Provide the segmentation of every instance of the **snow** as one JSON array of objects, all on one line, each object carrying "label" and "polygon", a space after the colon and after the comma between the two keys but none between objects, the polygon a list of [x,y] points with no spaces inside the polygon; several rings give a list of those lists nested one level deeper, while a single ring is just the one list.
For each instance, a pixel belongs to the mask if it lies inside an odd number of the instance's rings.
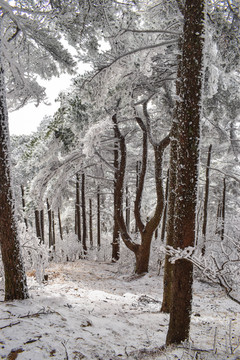
[{"label": "snow", "polygon": [[22,301],[1,302],[0,311],[0,359],[38,360],[54,358],[59,360],[64,359],[87,359],[91,360],[98,359],[106,360],[129,359],[237,359],[240,354],[240,321],[239,306],[226,297],[225,293],[219,287],[195,280],[190,344],[164,349],[160,348],[164,344],[168,327],[168,315],[160,312],[162,293],[162,272],[159,277],[154,271],[140,277],[129,273],[129,269],[123,266],[123,262],[116,264],[85,259],[72,262],[50,264],[46,271],[49,279],[43,284],[38,284],[33,276],[34,272],[29,272],[28,280],[30,299]]}]

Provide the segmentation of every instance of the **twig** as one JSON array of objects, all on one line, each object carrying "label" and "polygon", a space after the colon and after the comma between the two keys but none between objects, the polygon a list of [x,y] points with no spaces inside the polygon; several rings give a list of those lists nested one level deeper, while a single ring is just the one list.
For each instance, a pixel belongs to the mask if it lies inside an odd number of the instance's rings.
[{"label": "twig", "polygon": [[61,343],[63,346],[65,350],[66,358],[65,356],[64,360],[69,360],[68,352],[66,346],[64,342],[61,342]]},{"label": "twig", "polygon": [[16,321],[18,322],[11,323],[2,327],[0,327],[0,330],[5,329],[3,328],[11,327],[20,323],[20,321]]},{"label": "twig", "polygon": [[40,315],[46,315],[55,313],[55,311],[49,310],[46,311],[45,309],[41,309],[39,312],[31,314],[29,313],[26,315],[19,316],[18,318],[23,318],[38,317]]}]

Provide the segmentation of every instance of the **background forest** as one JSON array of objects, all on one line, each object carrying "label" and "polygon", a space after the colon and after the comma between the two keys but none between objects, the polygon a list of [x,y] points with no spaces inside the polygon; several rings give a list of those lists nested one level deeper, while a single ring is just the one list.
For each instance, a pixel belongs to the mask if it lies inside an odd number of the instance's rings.
[{"label": "background forest", "polygon": [[[1,28],[1,55],[5,78],[0,87],[5,90],[9,110],[17,109],[32,101],[38,104],[46,100],[44,90],[38,83],[39,78],[48,79],[67,70],[72,76],[72,85],[58,95],[59,107],[53,117],[45,116],[37,131],[31,135],[11,136],[9,149],[4,145],[1,153],[7,156],[11,153],[11,181],[8,186],[14,194],[9,202],[3,199],[4,184],[0,191],[1,214],[7,213],[2,204],[15,202],[14,216],[17,234],[8,236],[20,243],[27,275],[34,269],[37,281],[41,284],[47,279],[45,271],[49,264],[84,261],[119,263],[138,280],[146,273],[161,274],[163,286],[162,313],[171,313],[170,327],[185,329],[173,335],[168,331],[167,344],[180,343],[189,338],[190,307],[192,288],[184,288],[183,296],[176,290],[184,305],[175,305],[174,293],[176,274],[185,274],[220,286],[234,303],[240,305],[240,241],[239,235],[240,127],[240,9],[238,1],[196,0],[192,8],[191,1],[171,0],[127,1],[54,1],[46,2],[16,1],[12,3],[0,0]],[[184,75],[184,61],[188,56],[200,65],[195,88],[196,106],[189,116],[195,119],[195,110],[200,119],[199,129],[193,119],[187,125],[188,150],[182,150],[185,137],[181,119],[187,102],[181,91],[181,79]],[[192,30],[196,36],[192,43],[199,44],[198,61],[191,43],[187,43],[187,23],[198,26],[200,30]],[[6,283],[12,284],[3,261],[0,265],[2,283],[5,277],[5,300],[18,299],[22,296],[7,295]],[[192,164],[193,174],[181,178],[181,160],[186,154],[185,164]],[[189,226],[195,239],[183,242],[179,230]],[[4,260],[5,221],[1,228],[1,249]],[[1,125],[5,120],[4,93],[2,89],[1,106]],[[1,144],[8,143],[6,127],[2,125]],[[82,74],[78,66],[83,63],[90,64],[92,69]],[[188,264],[194,265],[194,272]],[[181,193],[186,185],[186,192]]]}]

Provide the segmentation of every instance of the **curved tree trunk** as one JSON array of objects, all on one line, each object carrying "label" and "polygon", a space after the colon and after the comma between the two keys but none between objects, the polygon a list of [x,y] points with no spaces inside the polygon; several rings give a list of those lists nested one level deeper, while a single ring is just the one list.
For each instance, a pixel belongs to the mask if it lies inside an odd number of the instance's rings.
[{"label": "curved tree trunk", "polygon": [[28,298],[28,294],[26,278],[22,259],[20,251],[20,246],[18,237],[16,220],[15,216],[14,197],[12,192],[11,183],[10,163],[9,154],[9,140],[8,123],[4,79],[3,70],[0,62],[0,180],[0,244],[5,277],[5,300],[11,300],[24,299]]},{"label": "curved tree trunk", "polygon": [[147,151],[148,147],[147,134],[147,130],[144,124],[140,118],[135,118],[143,132],[143,148],[141,166],[139,174],[138,184],[134,209],[134,213],[137,225],[141,238],[141,244],[136,244],[131,238],[127,230],[126,223],[124,219],[122,210],[123,198],[124,180],[126,164],[126,149],[125,140],[119,130],[117,122],[116,115],[114,115],[113,120],[115,128],[115,133],[119,140],[121,157],[117,174],[116,187],[117,198],[116,199],[116,211],[117,219],[122,238],[125,244],[130,250],[134,252],[136,259],[136,263],[135,272],[138,274],[142,274],[148,272],[148,268],[150,255],[151,243],[153,235],[160,221],[164,204],[164,199],[162,179],[162,161],[163,153],[170,140],[168,136],[161,141],[158,145],[154,145],[155,163],[155,177],[157,198],[157,202],[155,212],[152,218],[144,225],[141,219],[141,203],[147,164]]}]

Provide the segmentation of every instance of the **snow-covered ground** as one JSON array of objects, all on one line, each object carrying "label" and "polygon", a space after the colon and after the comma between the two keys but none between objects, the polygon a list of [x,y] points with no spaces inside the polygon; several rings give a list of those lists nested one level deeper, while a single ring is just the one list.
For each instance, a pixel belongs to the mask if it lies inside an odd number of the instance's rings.
[{"label": "snow-covered ground", "polygon": [[52,264],[46,271],[49,281],[39,286],[31,272],[28,277],[28,283],[30,291],[30,299],[24,301],[0,302],[0,355],[1,359],[37,360],[54,358],[58,360],[99,359],[105,360],[132,359],[240,359],[240,306],[228,299],[221,289],[203,282],[195,281],[190,344],[185,344],[177,348],[160,349],[164,344],[168,327],[168,315],[160,313],[162,294],[162,275],[153,272],[141,277],[137,277],[129,273],[129,269],[124,267],[123,263],[115,264],[90,260],[79,260],[75,262]]}]

